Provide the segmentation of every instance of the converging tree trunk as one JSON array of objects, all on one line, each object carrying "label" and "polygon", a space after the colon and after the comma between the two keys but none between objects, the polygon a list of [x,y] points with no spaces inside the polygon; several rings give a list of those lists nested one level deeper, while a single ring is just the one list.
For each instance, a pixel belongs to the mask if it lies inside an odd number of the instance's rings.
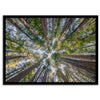
[{"label": "converging tree trunk", "polygon": [[8,21],[17,28],[22,32],[28,37],[32,40],[32,39],[26,32],[21,29],[21,27],[16,24],[11,18],[7,18]]},{"label": "converging tree trunk", "polygon": [[[86,70],[73,65],[69,63],[67,63],[68,66],[73,69],[79,73],[80,73],[89,78],[95,81],[95,73],[91,73],[87,71]],[[77,74],[77,73],[76,72],[76,74]]]},{"label": "converging tree trunk", "polygon": [[19,58],[25,58],[27,56],[6,56],[6,60],[9,60]]},{"label": "converging tree trunk", "polygon": [[37,82],[44,70],[43,68],[42,70],[38,76],[35,80],[35,82]]},{"label": "converging tree trunk", "polygon": [[69,28],[75,20],[75,18],[71,18],[68,20],[67,18],[64,26],[64,27],[61,33],[61,37],[59,38],[58,43],[59,43]]},{"label": "converging tree trunk", "polygon": [[32,16],[28,17],[22,16],[18,17],[4,16],[4,25],[5,29],[4,36],[4,45],[5,43],[4,49],[6,49],[4,54],[4,58],[6,61],[4,65],[5,70],[4,73],[4,84],[16,84],[14,83],[23,84],[21,83],[30,84],[37,84],[53,82],[55,83],[57,82],[60,84],[65,84],[69,83],[69,84],[73,83],[82,82],[83,85],[87,81],[90,85],[90,82],[94,84],[98,82],[97,77],[98,79],[98,74],[97,70],[98,70],[96,53],[97,52],[96,48],[97,24],[98,18],[92,16],[88,17],[80,16],[81,17],[59,16],[60,17],[54,16],[48,16],[50,17],[42,16]]},{"label": "converging tree trunk", "polygon": [[67,39],[70,39],[77,31],[87,23],[90,19],[91,18],[85,18],[74,31],[69,35]]},{"label": "converging tree trunk", "polygon": [[21,22],[25,25],[34,36],[39,39],[37,35],[35,33],[31,27],[24,18],[20,18]]},{"label": "converging tree trunk", "polygon": [[53,18],[52,21],[52,38],[54,36],[54,32],[55,24],[55,18]]},{"label": "converging tree trunk", "polygon": [[96,69],[96,62],[89,61],[77,60],[66,58],[61,58],[59,57],[58,59],[71,64],[75,66],[86,70],[91,73],[95,73]]},{"label": "converging tree trunk", "polygon": [[12,78],[7,81],[8,82],[19,82],[22,78],[26,77],[24,76],[26,75],[34,68],[38,65],[40,64],[40,62],[44,59],[41,60],[37,63],[36,63],[30,67],[19,73],[19,74]]},{"label": "converging tree trunk", "polygon": [[62,77],[65,82],[69,82],[68,81],[65,76],[59,68],[58,69],[60,73],[61,73]]},{"label": "converging tree trunk", "polygon": [[34,80],[37,76],[41,69],[41,66],[40,66],[37,71],[34,75],[28,82],[30,82],[34,81]]},{"label": "converging tree trunk", "polygon": [[45,18],[40,18],[39,20],[41,24],[44,35],[46,40],[48,46],[48,40],[47,27],[47,19]]},{"label": "converging tree trunk", "polygon": [[42,82],[46,82],[47,75],[48,71],[48,66],[44,73],[44,75],[42,81]]},{"label": "converging tree trunk", "polygon": [[86,59],[91,60],[95,60],[96,56],[94,55],[64,55],[64,57],[69,58],[76,58],[81,59],[85,59],[88,60]]}]

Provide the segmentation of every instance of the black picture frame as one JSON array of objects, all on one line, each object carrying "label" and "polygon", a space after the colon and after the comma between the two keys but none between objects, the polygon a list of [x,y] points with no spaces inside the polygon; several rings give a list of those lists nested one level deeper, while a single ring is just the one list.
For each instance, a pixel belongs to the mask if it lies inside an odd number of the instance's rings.
[{"label": "black picture frame", "polygon": [[[98,15],[3,15],[3,85],[98,85]],[[58,18],[56,17],[63,18],[67,18],[65,17],[69,18],[67,17],[74,18],[84,18],[82,17],[86,18],[90,18],[91,17],[96,18],[96,81],[94,82],[61,82],[63,83],[59,82],[61,83],[57,82],[40,82],[42,83],[38,82],[19,82],[21,83],[17,82],[6,82],[5,79],[5,70],[6,72],[5,65],[6,67],[5,61],[6,59],[5,54],[6,56],[5,51],[6,53],[5,46],[5,41],[6,43],[5,34],[6,33],[5,30],[6,26],[5,21],[6,18],[22,18],[20,17],[25,17],[30,18],[31,17],[38,18],[36,17],[41,18],[45,18],[43,17],[50,18]]]}]

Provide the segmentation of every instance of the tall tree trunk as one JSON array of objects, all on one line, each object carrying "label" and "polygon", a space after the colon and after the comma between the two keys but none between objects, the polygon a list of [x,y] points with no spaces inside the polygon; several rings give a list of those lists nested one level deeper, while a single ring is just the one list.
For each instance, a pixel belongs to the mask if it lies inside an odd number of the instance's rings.
[{"label": "tall tree trunk", "polygon": [[74,75],[77,81],[77,82],[81,82],[81,80]]},{"label": "tall tree trunk", "polygon": [[6,74],[6,79],[7,79],[13,76],[13,75],[17,75],[16,74],[21,72],[22,71],[24,70],[22,69],[26,67],[22,67],[22,68],[17,69],[17,71],[11,72],[13,74],[7,75]]},{"label": "tall tree trunk", "polygon": [[85,18],[74,31],[69,35],[67,39],[70,39],[79,29],[80,28],[81,28],[92,18]]},{"label": "tall tree trunk", "polygon": [[81,68],[79,68],[76,66],[71,65],[73,64],[67,63],[68,66],[76,71],[78,71],[78,73],[80,73],[93,80],[95,80],[95,75],[96,74],[90,73],[87,71]]},{"label": "tall tree trunk", "polygon": [[43,18],[40,18],[39,20],[41,24],[42,28],[45,38],[45,39],[47,43],[48,46],[48,40],[47,27],[47,19]]},{"label": "tall tree trunk", "polygon": [[55,19],[57,20],[56,25],[56,27],[54,37],[57,37],[58,34],[56,33],[59,33],[59,29],[61,18],[57,18],[59,19]]},{"label": "tall tree trunk", "polygon": [[23,30],[10,18],[6,18],[8,21],[21,31]]},{"label": "tall tree trunk", "polygon": [[79,74],[80,73],[89,78],[93,80],[94,82],[96,79],[96,73],[90,73],[83,69],[79,68],[78,72],[79,70]]},{"label": "tall tree trunk", "polygon": [[[60,23],[61,19],[62,18],[58,18],[57,22],[57,26],[56,30],[60,29],[59,28]],[[57,34],[57,31],[56,32]]]},{"label": "tall tree trunk", "polygon": [[89,61],[77,60],[66,58],[61,58],[59,57],[58,59],[65,62],[69,63],[75,66],[86,70],[91,73],[95,73],[96,69],[96,62]]},{"label": "tall tree trunk", "polygon": [[40,66],[37,71],[34,75],[28,82],[30,82],[34,81],[34,80],[37,76],[40,71],[41,67],[42,66]]},{"label": "tall tree trunk", "polygon": [[93,21],[88,25],[91,25],[95,23],[97,21],[95,20]]},{"label": "tall tree trunk", "polygon": [[67,27],[70,19],[71,18],[67,18],[64,25],[62,29],[61,34],[63,34],[66,27],[66,25]]},{"label": "tall tree trunk", "polygon": [[80,81],[73,73],[76,73],[76,70],[75,70],[72,72],[70,70],[66,70],[70,77],[76,82],[75,79],[76,78],[79,83]]},{"label": "tall tree trunk", "polygon": [[22,28],[18,26],[11,18],[7,18],[8,21],[18,29],[22,32],[28,37],[32,40],[32,39],[26,32],[21,29]]},{"label": "tall tree trunk", "polygon": [[8,82],[19,82],[22,78],[26,77],[24,76],[26,75],[34,68],[38,65],[40,64],[40,62],[44,59],[41,60],[37,63],[36,63],[30,67],[19,73],[19,74],[12,78],[7,81]]},{"label": "tall tree trunk", "polygon": [[47,18],[44,18],[44,24],[46,32],[46,34],[48,34],[47,27]]},{"label": "tall tree trunk", "polygon": [[46,82],[50,82],[49,79],[49,73],[47,73],[47,77]]},{"label": "tall tree trunk", "polygon": [[6,50],[6,52],[14,52],[19,53],[19,51],[18,51]]},{"label": "tall tree trunk", "polygon": [[44,70],[42,68],[42,70],[35,81],[36,82],[37,82]]},{"label": "tall tree trunk", "polygon": [[94,46],[97,46],[94,44],[92,45],[84,46],[78,49],[86,48]]},{"label": "tall tree trunk", "polygon": [[94,55],[64,55],[64,57],[69,58],[75,58],[82,59],[95,60],[96,58],[96,56]]},{"label": "tall tree trunk", "polygon": [[48,71],[48,66],[44,73],[44,75],[42,81],[42,82],[46,82],[47,75]]},{"label": "tall tree trunk", "polygon": [[59,40],[60,42],[61,40],[69,28],[75,20],[75,18],[70,18],[69,20],[67,19],[65,23],[64,28],[61,34],[61,36],[58,41],[59,44]]},{"label": "tall tree trunk", "polygon": [[69,82],[68,81],[65,76],[59,68],[58,69],[60,73],[61,73],[62,77],[65,82]]},{"label": "tall tree trunk", "polygon": [[19,58],[25,58],[27,56],[6,56],[6,60],[9,60]]},{"label": "tall tree trunk", "polygon": [[37,36],[33,30],[24,18],[20,18],[21,22],[25,25],[34,36],[37,37]]},{"label": "tall tree trunk", "polygon": [[52,21],[52,38],[54,36],[54,32],[55,24],[55,18],[53,18]]}]

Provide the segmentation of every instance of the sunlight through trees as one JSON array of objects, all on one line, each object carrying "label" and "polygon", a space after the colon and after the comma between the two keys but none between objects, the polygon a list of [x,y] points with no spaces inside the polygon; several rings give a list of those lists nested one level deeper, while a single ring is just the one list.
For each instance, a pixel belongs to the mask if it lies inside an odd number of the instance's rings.
[{"label": "sunlight through trees", "polygon": [[5,37],[6,43],[5,41],[6,57],[6,72],[5,74],[6,78],[6,82],[57,82],[61,83],[62,82],[95,82],[96,80],[96,18],[94,17],[52,17],[21,17],[8,17],[6,18],[5,19]]}]

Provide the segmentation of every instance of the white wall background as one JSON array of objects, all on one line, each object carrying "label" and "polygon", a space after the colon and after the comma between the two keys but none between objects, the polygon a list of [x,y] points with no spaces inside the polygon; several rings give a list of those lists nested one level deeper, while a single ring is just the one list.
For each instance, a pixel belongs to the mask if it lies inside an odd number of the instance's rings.
[{"label": "white wall background", "polygon": [[[100,97],[100,85],[95,86],[91,85],[89,86],[88,84],[87,86],[83,85],[79,85],[73,86],[75,85],[56,86],[58,85],[50,86],[37,86],[29,85],[31,86],[25,85],[10,86],[4,86],[2,81],[3,73],[3,58],[2,60],[3,52],[3,19],[3,15],[52,15],[50,14],[55,15],[100,15],[100,5],[99,0],[27,0],[29,1],[23,0],[0,0],[0,100],[39,100],[98,100]],[[99,41],[100,43],[100,38]]]}]

